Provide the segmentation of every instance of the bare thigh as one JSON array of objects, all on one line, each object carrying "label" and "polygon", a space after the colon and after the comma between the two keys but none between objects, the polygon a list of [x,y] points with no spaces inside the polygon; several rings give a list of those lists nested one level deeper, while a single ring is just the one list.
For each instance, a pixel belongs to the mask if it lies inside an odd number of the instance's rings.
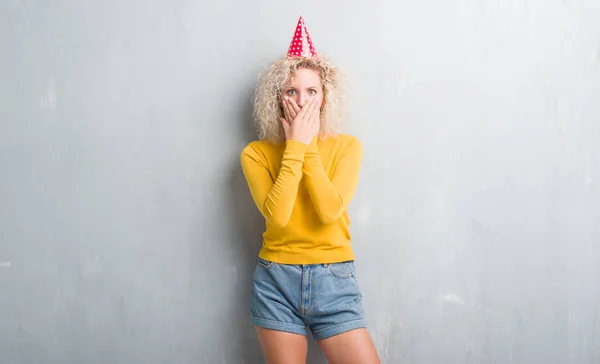
[{"label": "bare thigh", "polygon": [[266,360],[266,364],[305,364],[307,355],[308,345],[307,338],[302,335],[256,327],[256,332]]},{"label": "bare thigh", "polygon": [[318,342],[327,359],[330,364],[381,364],[370,335],[366,329],[362,328],[353,330],[322,340]]}]

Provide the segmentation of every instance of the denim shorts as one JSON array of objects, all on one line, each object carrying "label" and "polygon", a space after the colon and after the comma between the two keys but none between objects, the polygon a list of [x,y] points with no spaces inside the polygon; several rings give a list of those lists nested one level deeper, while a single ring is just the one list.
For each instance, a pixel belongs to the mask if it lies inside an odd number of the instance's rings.
[{"label": "denim shorts", "polygon": [[326,264],[296,265],[279,264],[259,258],[253,278],[251,310],[254,325],[264,328],[304,335],[310,330],[315,340],[320,340],[352,330],[366,327],[362,305],[362,296],[356,278],[354,261]]}]

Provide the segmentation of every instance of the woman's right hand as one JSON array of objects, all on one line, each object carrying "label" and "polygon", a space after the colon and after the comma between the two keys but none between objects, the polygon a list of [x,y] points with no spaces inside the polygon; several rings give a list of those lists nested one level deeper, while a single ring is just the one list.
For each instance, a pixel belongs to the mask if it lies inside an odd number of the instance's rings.
[{"label": "woman's right hand", "polygon": [[[310,99],[295,116],[291,123],[285,118],[281,118],[281,123],[284,130],[286,140],[295,140],[306,144],[310,144],[312,139],[318,132],[320,125],[320,119],[318,116],[320,109],[319,101],[316,97]],[[287,110],[291,110],[291,105],[287,98],[283,102],[284,109],[286,114],[290,115]],[[291,119],[289,115],[287,119]]]}]

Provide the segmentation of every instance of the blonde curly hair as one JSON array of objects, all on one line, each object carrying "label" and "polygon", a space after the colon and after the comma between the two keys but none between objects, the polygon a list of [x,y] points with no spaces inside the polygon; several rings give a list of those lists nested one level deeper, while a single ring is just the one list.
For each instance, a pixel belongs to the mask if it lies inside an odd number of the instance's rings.
[{"label": "blonde curly hair", "polygon": [[313,70],[319,74],[324,93],[324,100],[321,110],[321,124],[319,137],[323,138],[336,135],[340,133],[346,113],[345,94],[345,76],[340,68],[324,58],[286,57],[278,59],[262,72],[258,79],[255,92],[254,103],[254,118],[260,140],[268,140],[274,142],[281,142],[285,140],[280,120],[284,116],[281,104],[281,92],[295,72],[296,70],[304,68]]}]

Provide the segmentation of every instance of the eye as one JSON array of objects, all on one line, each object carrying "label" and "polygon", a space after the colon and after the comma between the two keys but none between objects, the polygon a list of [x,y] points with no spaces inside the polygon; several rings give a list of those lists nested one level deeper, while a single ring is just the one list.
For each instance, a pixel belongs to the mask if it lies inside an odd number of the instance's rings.
[{"label": "eye", "polygon": [[295,90],[288,90],[287,93],[288,96],[294,96],[296,92]]},{"label": "eye", "polygon": [[308,91],[309,95],[313,96],[317,94],[317,91],[312,89]]}]

